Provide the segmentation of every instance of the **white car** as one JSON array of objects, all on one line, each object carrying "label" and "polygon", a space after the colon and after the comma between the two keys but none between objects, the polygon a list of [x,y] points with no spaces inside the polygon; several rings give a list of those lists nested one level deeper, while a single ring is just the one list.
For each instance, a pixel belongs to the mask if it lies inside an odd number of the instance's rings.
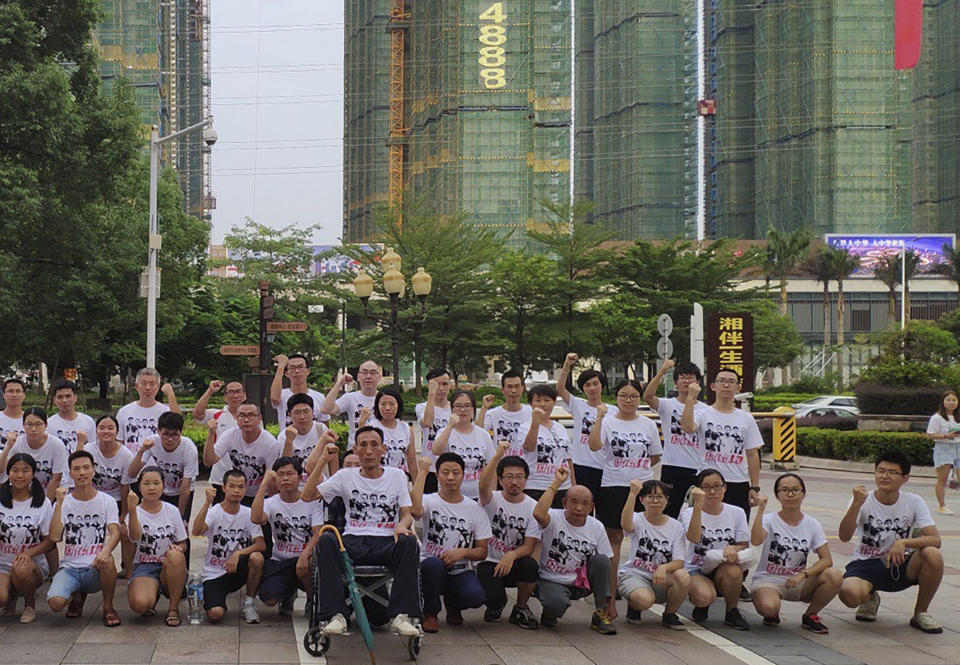
[{"label": "white car", "polygon": [[799,410],[808,407],[842,407],[852,410],[854,413],[859,414],[859,410],[855,396],[833,395],[825,395],[791,405],[793,408]]},{"label": "white car", "polygon": [[853,420],[857,419],[859,413],[858,409],[854,408],[839,406],[826,406],[817,404],[796,409],[796,418],[820,417],[849,419]]}]

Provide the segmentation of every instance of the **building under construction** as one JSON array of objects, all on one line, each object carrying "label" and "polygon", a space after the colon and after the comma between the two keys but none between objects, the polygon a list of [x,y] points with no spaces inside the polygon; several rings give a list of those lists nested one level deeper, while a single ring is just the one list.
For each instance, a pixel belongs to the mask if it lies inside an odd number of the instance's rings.
[{"label": "building under construction", "polygon": [[427,197],[442,214],[466,213],[466,223],[498,229],[513,245],[522,242],[525,230],[547,219],[540,200],[560,201],[569,197],[571,100],[570,93],[570,0],[509,0],[502,2],[432,2],[413,0],[347,0],[345,8],[344,240],[352,242],[367,240],[374,234],[373,215],[378,205],[401,202],[404,196]]},{"label": "building under construction", "polygon": [[[106,86],[122,75],[133,85],[146,137],[152,126],[157,125],[162,136],[197,123],[210,114],[210,25],[209,0],[102,0],[102,21],[94,37],[101,58],[100,71]],[[177,170],[184,195],[187,213],[208,220],[215,203],[211,189],[210,148],[203,142],[199,132],[193,132],[163,147],[162,161]]]}]

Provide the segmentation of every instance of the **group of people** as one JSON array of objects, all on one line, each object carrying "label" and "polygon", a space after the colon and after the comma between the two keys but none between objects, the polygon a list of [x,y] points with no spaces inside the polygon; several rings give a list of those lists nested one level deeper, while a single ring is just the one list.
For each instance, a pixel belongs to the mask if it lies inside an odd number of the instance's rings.
[{"label": "group of people", "polygon": [[[394,573],[386,612],[370,619],[405,637],[438,631],[441,610],[448,625],[462,624],[464,609],[484,607],[483,621],[500,621],[508,603],[507,588],[517,589],[507,621],[525,629],[556,626],[574,600],[593,596],[591,628],[605,635],[616,634],[617,594],[627,600],[627,622],[638,622],[653,603],[664,603],[661,622],[670,629],[684,628],[677,609],[689,598],[695,621],[704,622],[716,597],[724,597],[724,623],[741,630],[750,629],[737,604],[751,598],[765,625],[777,626],[782,601],[805,603],[802,627],[818,633],[828,632],[818,613],[836,596],[864,621],[876,620],[880,593],[920,587],[911,625],[929,634],[943,630],[927,610],[944,573],[939,534],[922,499],[901,489],[911,474],[909,459],[895,451],[876,460],[875,489],[856,486],[839,528],[841,541],[855,540],[853,559],[843,572],[834,567],[822,525],[801,511],[807,488],[799,474],[782,474],[772,488],[781,510],[769,513],[759,480],[761,436],[752,416],[734,406],[741,377],[725,368],[712,377],[713,404],[700,401],[702,374],[694,364],[666,362],[646,386],[627,379],[614,386],[615,406],[602,402],[606,378],[596,370],[581,371],[577,383],[585,397],[572,396],[565,385],[579,357],[568,353],[557,388],[541,384],[525,393],[523,374],[510,369],[500,379],[505,404],[494,409],[491,395],[478,406],[471,392],[452,391],[450,373],[441,367],[428,372],[428,399],[415,407],[422,446],[418,456],[411,426],[402,421],[403,397],[394,387],[380,388],[380,367],[370,360],[359,366],[357,390],[339,394],[355,377],[342,375],[327,396],[307,388],[308,362],[302,355],[279,356],[271,396],[281,427],[279,441],[263,428],[259,406],[247,400],[241,383],[213,381],[194,407],[192,418],[209,426],[202,460],[213,472],[190,533],[209,539],[202,573],[204,606],[209,621],[223,619],[229,594],[244,589],[240,612],[247,623],[260,621],[254,598],[289,614],[298,590],[307,590],[324,634],[342,634],[350,624],[338,540],[319,528],[330,521],[343,527],[343,544],[355,565],[385,565]],[[0,462],[8,477],[0,487],[0,606],[25,598],[21,622],[35,619],[35,592],[51,573],[48,605],[79,617],[86,594],[102,590],[104,624],[120,624],[113,602],[117,577],[126,577],[131,610],[151,615],[161,593],[170,598],[165,623],[180,625],[179,602],[187,576],[193,485],[198,473],[198,448],[182,434],[183,416],[154,399],[161,388],[156,370],[143,369],[136,379],[139,400],[90,425],[75,412],[76,386],[67,382],[56,385],[57,430],[39,408],[19,411],[24,386],[14,379],[3,384],[8,407],[0,416],[6,442]],[[346,457],[324,421],[341,413],[350,423]],[[560,397],[575,419],[573,440],[551,415]],[[672,369],[676,398],[657,397],[658,387]],[[637,410],[642,399],[659,413],[662,430]],[[224,389],[225,407],[209,410],[210,398]],[[118,545],[123,550],[119,575],[112,554]],[[161,390],[176,410],[174,393],[165,383]],[[312,589],[314,565],[319,568],[319,589]],[[752,569],[751,591],[744,583]]]}]

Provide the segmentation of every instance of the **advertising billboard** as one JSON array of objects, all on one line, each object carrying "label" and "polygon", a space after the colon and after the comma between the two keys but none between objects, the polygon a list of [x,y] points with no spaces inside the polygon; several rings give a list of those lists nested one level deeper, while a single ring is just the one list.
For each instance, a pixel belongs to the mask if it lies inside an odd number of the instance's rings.
[{"label": "advertising billboard", "polygon": [[879,259],[885,255],[898,255],[902,250],[911,251],[920,257],[917,274],[932,274],[937,264],[944,262],[944,245],[955,248],[956,237],[952,234],[826,234],[823,241],[830,246],[847,249],[850,253],[860,258],[860,267],[853,273],[853,277],[871,277]]}]

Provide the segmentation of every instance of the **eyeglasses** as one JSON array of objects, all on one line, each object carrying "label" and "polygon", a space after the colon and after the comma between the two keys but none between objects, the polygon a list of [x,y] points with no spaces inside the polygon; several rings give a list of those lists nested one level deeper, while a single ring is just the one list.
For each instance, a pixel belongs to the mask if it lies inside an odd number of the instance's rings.
[{"label": "eyeglasses", "polygon": [[501,480],[509,482],[520,481],[526,479],[526,475],[522,474],[506,474],[501,476]]},{"label": "eyeglasses", "polygon": [[226,395],[240,395],[244,393],[244,390],[240,389],[236,389],[232,390],[228,390],[226,391]]},{"label": "eyeglasses", "polygon": [[715,382],[718,385],[724,385],[733,386],[738,384],[740,382],[736,379],[732,379],[729,378],[725,379],[716,379]]},{"label": "eyeglasses", "polygon": [[452,408],[455,410],[469,410],[473,408],[474,407],[470,404],[454,404]]},{"label": "eyeglasses", "polygon": [[904,475],[901,471],[891,469],[883,468],[877,468],[875,471],[876,475],[881,476],[887,476],[894,477]]},{"label": "eyeglasses", "polygon": [[259,415],[256,413],[238,413],[236,417],[239,420],[245,420],[256,419]]},{"label": "eyeglasses", "polygon": [[24,423],[23,427],[27,428],[32,429],[40,429],[44,427],[46,423],[40,422],[38,423]]},{"label": "eyeglasses", "polygon": [[724,489],[726,484],[721,483],[720,484],[708,485],[704,485],[700,488],[705,492],[718,492]]},{"label": "eyeglasses", "polygon": [[640,399],[640,394],[627,394],[619,393],[616,398],[626,401],[636,401]]},{"label": "eyeglasses", "polygon": [[376,370],[360,370],[358,375],[376,375],[380,373]]},{"label": "eyeglasses", "polygon": [[662,502],[666,501],[666,497],[661,494],[649,494],[649,495],[642,497],[641,496],[642,500],[654,502]]},{"label": "eyeglasses", "polygon": [[803,494],[803,489],[799,487],[788,487],[784,488],[780,488],[777,492],[786,496],[795,496]]},{"label": "eyeglasses", "polygon": [[180,437],[182,433],[174,431],[172,432],[167,431],[158,432],[160,437],[167,439],[172,439]]}]

